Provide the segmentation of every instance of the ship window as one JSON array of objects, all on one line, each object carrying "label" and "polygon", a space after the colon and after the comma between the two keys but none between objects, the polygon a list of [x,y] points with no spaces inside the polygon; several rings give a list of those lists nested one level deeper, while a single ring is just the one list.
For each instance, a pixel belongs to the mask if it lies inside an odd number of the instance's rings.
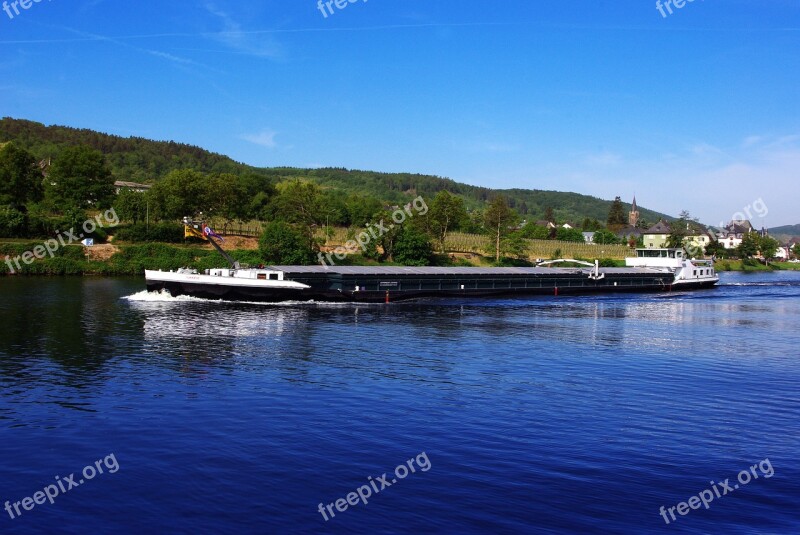
[{"label": "ship window", "polygon": [[257,279],[260,280],[267,280],[267,275],[262,273],[258,273],[260,274],[257,274]]},{"label": "ship window", "polygon": [[274,274],[270,274],[269,276],[270,280],[278,280],[279,278],[278,274],[276,273]]}]

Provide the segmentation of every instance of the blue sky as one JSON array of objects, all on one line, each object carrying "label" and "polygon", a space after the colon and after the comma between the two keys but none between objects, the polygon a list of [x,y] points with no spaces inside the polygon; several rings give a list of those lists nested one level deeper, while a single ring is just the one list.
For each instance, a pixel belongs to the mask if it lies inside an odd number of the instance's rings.
[{"label": "blue sky", "polygon": [[157,1],[43,0],[9,16],[0,10],[0,115],[137,136],[195,144],[258,166],[335,167],[434,174],[477,185],[575,191],[605,198],[637,196],[641,205],[674,215],[684,209],[715,225],[749,209],[754,224],[771,226],[800,223],[800,3],[796,0],[695,0],[662,15],[652,1],[590,0],[358,0],[323,16],[316,0]]}]

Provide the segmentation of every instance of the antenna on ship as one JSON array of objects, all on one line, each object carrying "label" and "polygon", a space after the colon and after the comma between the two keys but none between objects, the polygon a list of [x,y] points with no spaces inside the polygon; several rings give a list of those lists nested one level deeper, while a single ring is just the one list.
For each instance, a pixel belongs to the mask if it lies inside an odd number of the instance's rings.
[{"label": "antenna on ship", "polygon": [[226,259],[233,269],[241,269],[240,263],[234,259],[214,240],[214,236],[219,236],[208,227],[203,220],[202,213],[200,213],[200,217],[197,221],[189,217],[184,217],[183,221],[185,228],[185,237],[196,237],[208,241],[217,251],[221,255]]}]

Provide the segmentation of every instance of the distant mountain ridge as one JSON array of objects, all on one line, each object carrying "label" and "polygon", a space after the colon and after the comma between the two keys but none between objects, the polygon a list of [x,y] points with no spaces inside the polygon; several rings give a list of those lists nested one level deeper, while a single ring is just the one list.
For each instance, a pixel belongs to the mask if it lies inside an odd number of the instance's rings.
[{"label": "distant mountain ridge", "polygon": [[768,229],[769,234],[777,239],[782,242],[787,242],[795,238],[800,237],[800,223],[795,225],[786,225],[772,228]]},{"label": "distant mountain ridge", "polygon": [[796,236],[800,236],[800,223],[795,225],[787,225],[768,229],[771,234],[788,234]]},{"label": "distant mountain ridge", "polygon": [[[469,207],[478,208],[496,194],[504,194],[509,200],[509,204],[525,218],[534,220],[543,218],[546,208],[552,207],[557,220],[579,224],[587,217],[605,223],[612,201],[570,192],[517,189],[500,190],[459,183],[451,179],[434,176],[408,173],[388,173],[331,168],[315,169],[280,168],[260,168],[237,162],[229,157],[194,146],[170,141],[155,141],[138,137],[122,137],[85,129],[62,126],[50,126],[27,120],[4,118],[0,120],[0,143],[11,141],[31,152],[39,161],[54,157],[65,147],[82,144],[103,152],[116,180],[153,184],[172,170],[187,168],[209,173],[253,173],[272,177],[276,181],[295,178],[313,181],[324,187],[335,188],[352,194],[369,195],[386,202],[402,203],[417,195],[431,198],[443,190],[462,196]],[[670,220],[675,218],[639,206],[640,217],[652,224],[662,218]],[[630,210],[630,204],[625,204],[625,211]],[[610,192],[615,195],[626,192]]]}]

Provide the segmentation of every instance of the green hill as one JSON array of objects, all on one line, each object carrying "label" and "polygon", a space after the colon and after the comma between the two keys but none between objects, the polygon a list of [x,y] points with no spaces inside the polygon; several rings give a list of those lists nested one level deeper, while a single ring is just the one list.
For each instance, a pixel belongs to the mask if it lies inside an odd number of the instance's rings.
[{"label": "green hill", "polygon": [[[78,145],[87,145],[104,153],[115,179],[143,183],[154,183],[172,170],[188,168],[203,172],[250,173],[271,177],[276,181],[297,178],[313,181],[324,187],[334,188],[353,194],[371,196],[390,203],[406,202],[418,194],[430,199],[439,191],[446,190],[463,197],[470,208],[480,207],[490,198],[499,193],[507,196],[511,206],[527,219],[541,219],[547,207],[552,207],[557,219],[580,223],[587,217],[605,222],[612,201],[575,193],[520,189],[498,190],[459,183],[447,178],[409,173],[384,173],[334,168],[314,169],[279,168],[258,168],[237,162],[226,156],[210,152],[195,146],[168,141],[155,141],[137,137],[122,137],[89,130],[62,126],[49,126],[26,120],[3,118],[0,122],[0,143],[11,141],[31,152],[39,161],[56,157],[63,147]],[[640,207],[641,217],[653,223],[660,218],[673,219],[667,215]],[[610,196],[627,192],[608,192]]]},{"label": "green hill", "polygon": [[768,229],[769,234],[777,239],[782,242],[787,242],[792,239],[800,236],[800,223],[795,225],[787,225]]}]

